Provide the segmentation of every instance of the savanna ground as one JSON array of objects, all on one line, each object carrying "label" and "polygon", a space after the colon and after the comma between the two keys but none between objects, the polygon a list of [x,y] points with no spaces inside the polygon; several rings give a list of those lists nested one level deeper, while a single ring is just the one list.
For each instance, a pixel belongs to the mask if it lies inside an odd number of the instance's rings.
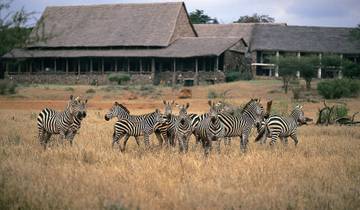
[{"label": "savanna ground", "polygon": [[[246,82],[239,82],[210,86],[192,87],[193,98],[184,100],[176,99],[178,88],[144,86],[118,87],[63,86],[43,85],[20,86],[15,96],[1,96],[0,104],[0,209],[168,209],[360,209],[360,126],[346,127],[335,126],[323,127],[313,125],[303,126],[298,130],[299,144],[296,149],[291,140],[286,148],[278,141],[275,147],[271,148],[267,145],[259,145],[253,142],[256,134],[254,129],[249,144],[249,151],[245,154],[240,153],[238,139],[234,139],[230,148],[222,146],[221,155],[215,151],[206,159],[200,146],[196,147],[192,138],[189,154],[179,154],[177,148],[159,149],[155,136],[151,136],[152,149],[138,148],[133,139],[129,140],[127,151],[123,154],[110,147],[114,121],[108,122],[104,120],[104,115],[115,100],[126,105],[133,114],[147,113],[157,108],[163,109],[162,101],[175,99],[179,104],[190,102],[190,112],[202,113],[208,110],[207,102],[209,89],[219,94],[227,90],[226,101],[239,105],[243,104],[253,97],[261,97],[263,104],[269,99],[274,99],[273,111],[279,113],[288,113],[295,103],[303,103],[306,116],[316,119],[317,109],[323,105],[315,90],[308,94],[312,102],[295,102],[291,100],[292,94],[285,95],[281,91],[281,82],[272,80],[257,80]],[[39,111],[45,107],[63,109],[70,94],[77,95],[85,95],[89,98],[88,115],[83,122],[79,135],[75,139],[75,145],[71,148],[68,143],[61,143],[58,138],[53,138],[48,149],[44,152],[37,141],[36,118]],[[350,113],[360,110],[360,99],[343,99],[350,109]]]}]

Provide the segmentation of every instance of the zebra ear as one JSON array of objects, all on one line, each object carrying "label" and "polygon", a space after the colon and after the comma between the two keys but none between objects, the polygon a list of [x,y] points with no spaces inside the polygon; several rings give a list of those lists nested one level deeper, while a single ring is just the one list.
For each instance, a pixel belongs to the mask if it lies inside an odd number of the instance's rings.
[{"label": "zebra ear", "polygon": [[70,95],[70,100],[73,100],[73,95]]},{"label": "zebra ear", "polygon": [[173,100],[172,99],[171,105],[174,105],[175,101]]},{"label": "zebra ear", "polygon": [[210,99],[208,102],[209,107],[210,106],[212,106],[212,103]]},{"label": "zebra ear", "polygon": [[167,104],[165,100],[163,100],[163,104],[166,105]]},{"label": "zebra ear", "polygon": [[87,104],[88,100],[89,99],[85,99],[85,104]]},{"label": "zebra ear", "polygon": [[189,103],[186,103],[186,109],[188,109],[190,105]]},{"label": "zebra ear", "polygon": [[115,100],[114,105],[118,105],[120,104],[116,101]]}]

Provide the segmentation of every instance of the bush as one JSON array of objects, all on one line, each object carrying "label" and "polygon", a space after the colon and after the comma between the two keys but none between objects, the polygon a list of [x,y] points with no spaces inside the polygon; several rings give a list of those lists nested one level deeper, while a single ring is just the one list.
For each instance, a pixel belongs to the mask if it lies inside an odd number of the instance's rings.
[{"label": "bush", "polygon": [[17,86],[14,82],[2,81],[0,81],[0,95],[15,94],[16,94],[16,90]]},{"label": "bush", "polygon": [[130,76],[129,74],[121,73],[113,73],[115,74],[110,74],[108,77],[109,81],[113,82],[117,82],[118,85],[120,85],[124,83],[129,81],[131,77]]},{"label": "bush", "polygon": [[336,79],[334,80],[328,80],[318,83],[317,88],[318,91],[320,95],[327,99],[337,99],[343,97],[353,97],[358,95],[360,91],[360,83],[358,80],[344,79]]},{"label": "bush", "polygon": [[251,72],[247,71],[245,71],[241,72],[237,70],[233,70],[233,71],[226,72],[225,75],[225,81],[227,82],[231,82],[241,80],[250,80],[252,79],[252,75]]},{"label": "bush", "polygon": [[89,89],[85,91],[87,92],[86,93],[90,94],[88,93],[93,93],[97,92],[93,89]]},{"label": "bush", "polygon": [[293,98],[296,100],[300,99],[301,89],[300,87],[294,87],[293,89],[292,87]]},{"label": "bush", "polygon": [[219,95],[213,90],[209,90],[208,93],[208,99],[214,99],[219,97]]},{"label": "bush", "polygon": [[68,91],[69,91],[73,92],[74,90],[74,88],[70,87],[68,87],[63,90]]}]

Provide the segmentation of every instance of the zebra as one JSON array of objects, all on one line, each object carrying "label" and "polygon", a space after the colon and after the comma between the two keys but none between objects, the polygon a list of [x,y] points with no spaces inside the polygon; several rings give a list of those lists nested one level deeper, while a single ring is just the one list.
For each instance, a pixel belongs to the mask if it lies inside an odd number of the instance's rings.
[{"label": "zebra", "polygon": [[165,105],[164,114],[165,118],[166,117],[165,121],[161,123],[157,123],[154,127],[154,132],[159,142],[159,144],[161,147],[163,143],[165,140],[165,144],[175,146],[174,137],[175,136],[174,131],[175,121],[175,117],[172,113],[172,106],[174,105],[175,101],[168,101],[163,100],[163,104]]},{"label": "zebra", "polygon": [[74,120],[72,124],[69,129],[65,138],[68,139],[72,147],[73,141],[73,140],[78,131],[80,130],[81,126],[82,119],[80,119],[76,117],[74,117]]},{"label": "zebra", "polygon": [[119,120],[124,119],[128,119],[132,121],[136,121],[139,122],[143,121],[146,114],[142,115],[130,115],[130,111],[123,105],[117,102],[114,102],[113,106],[110,109],[105,115],[105,120],[108,121],[112,119],[113,117],[117,117],[118,119]]},{"label": "zebra", "polygon": [[281,141],[285,144],[287,144],[287,139],[289,136],[294,140],[295,146],[299,143],[296,134],[298,125],[306,123],[306,118],[302,109],[304,107],[297,105],[288,117],[278,116],[280,115],[275,115],[271,116],[263,122],[260,128],[258,128],[259,132],[258,136],[256,137],[255,142],[260,141],[262,138],[262,143],[265,143],[267,137],[271,137],[270,145],[273,145],[278,137],[279,137]]},{"label": "zebra", "polygon": [[179,109],[179,114],[176,118],[175,125],[175,139],[178,141],[179,145],[179,152],[185,152],[185,154],[188,150],[188,144],[190,137],[192,133],[192,128],[191,119],[189,115],[187,114],[187,110],[189,107],[189,103],[185,104],[187,105],[176,105]]},{"label": "zebra", "polygon": [[48,108],[43,109],[39,114],[37,118],[38,136],[41,145],[46,149],[46,145],[50,138],[52,134],[60,134],[61,140],[66,139],[70,139],[72,145],[72,140],[75,134],[69,134],[73,132],[71,128],[73,124],[75,119],[81,120],[86,117],[86,106],[87,100],[81,101],[80,97],[75,98],[71,95],[67,105],[63,112],[59,112],[52,109]]},{"label": "zebra", "polygon": [[253,126],[259,124],[263,119],[265,115],[264,109],[261,104],[259,99],[251,99],[243,108],[240,114],[222,113],[219,116],[219,118],[224,127],[224,138],[235,137],[240,137],[240,150],[245,153],[247,149],[247,144],[250,133]]},{"label": "zebra", "polygon": [[134,136],[137,144],[139,145],[139,141],[138,137],[140,136],[144,136],[144,142],[146,147],[149,147],[149,137],[153,131],[154,127],[155,124],[159,122],[164,122],[165,118],[165,116],[160,113],[158,109],[155,110],[157,111],[144,115],[143,121],[134,121],[130,119],[121,119],[116,122],[114,126],[114,128],[112,146],[113,148],[115,143],[119,143],[120,140],[124,137],[123,147],[119,147],[121,152],[125,151],[126,144],[130,136]]},{"label": "zebra", "polygon": [[224,129],[223,125],[220,120],[219,115],[219,111],[216,107],[215,104],[210,101],[208,101],[209,107],[210,105],[210,110],[203,120],[199,121],[199,122],[195,129],[195,134],[201,141],[204,149],[204,153],[206,157],[209,153],[212,147],[212,141],[217,141],[218,145],[218,152],[220,152],[220,143],[221,139],[224,135]]}]

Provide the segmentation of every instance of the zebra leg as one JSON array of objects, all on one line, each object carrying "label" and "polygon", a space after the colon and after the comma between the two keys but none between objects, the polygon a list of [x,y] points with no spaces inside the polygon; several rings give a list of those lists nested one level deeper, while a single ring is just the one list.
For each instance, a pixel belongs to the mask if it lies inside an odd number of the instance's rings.
[{"label": "zebra leg", "polygon": [[298,140],[296,134],[297,133],[294,133],[289,136],[294,140],[295,146],[297,146],[298,142]]},{"label": "zebra leg", "polygon": [[[113,135],[112,148],[114,148],[114,144],[117,143],[118,144],[120,143],[119,142],[124,135],[124,134],[114,132]],[[121,149],[120,145],[119,144],[120,149]]]},{"label": "zebra leg", "polygon": [[144,143],[146,148],[149,148],[150,146],[149,137],[149,133],[145,132],[147,133],[144,133]]},{"label": "zebra leg", "polygon": [[189,143],[190,135],[186,137],[185,140],[185,153],[189,152],[188,151],[188,147]]},{"label": "zebra leg", "polygon": [[243,133],[240,138],[240,150],[244,153],[246,152],[247,148],[248,134],[244,132]]},{"label": "zebra leg", "polygon": [[159,146],[162,147],[164,141],[162,136],[161,133],[162,132],[156,131],[155,130],[155,134],[159,143]]},{"label": "zebra leg", "polygon": [[129,135],[125,135],[123,145],[123,147],[120,146],[120,150],[121,152],[125,152],[126,145],[128,140],[130,136]]},{"label": "zebra leg", "polygon": [[45,151],[46,148],[47,141],[46,138],[47,132],[43,129],[39,129],[39,134],[38,136],[41,147],[42,145]]},{"label": "zebra leg", "polygon": [[138,136],[134,136],[135,139],[138,146],[139,148],[140,144],[139,137]]},{"label": "zebra leg", "polygon": [[217,148],[219,155],[221,151],[221,140],[219,137],[216,142],[217,142]]},{"label": "zebra leg", "polygon": [[184,140],[183,137],[178,137],[176,134],[175,139],[178,140],[179,147],[179,151],[180,153],[184,152],[184,148],[185,148],[184,144]]},{"label": "zebra leg", "polygon": [[287,137],[279,137],[284,146],[287,146],[288,142],[288,141]]},{"label": "zebra leg", "polygon": [[272,133],[271,138],[270,146],[273,146],[276,141],[276,140],[279,136],[279,133]]}]

